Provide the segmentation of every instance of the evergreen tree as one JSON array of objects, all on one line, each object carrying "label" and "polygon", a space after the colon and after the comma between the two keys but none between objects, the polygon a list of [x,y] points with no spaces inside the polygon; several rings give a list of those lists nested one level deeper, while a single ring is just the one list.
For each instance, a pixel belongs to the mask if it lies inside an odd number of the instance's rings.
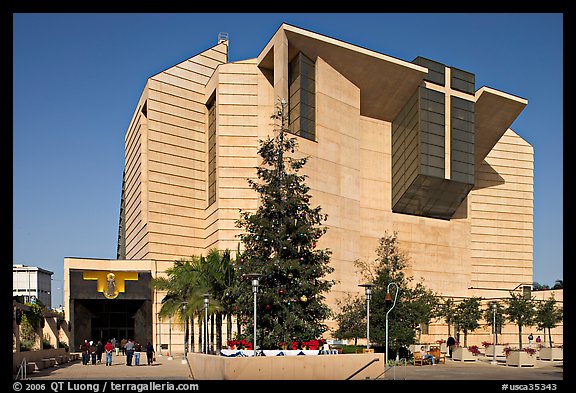
[{"label": "evergreen tree", "polygon": [[[370,305],[370,337],[372,342],[385,346],[386,334],[385,329],[386,315],[391,306],[386,301],[386,293],[391,282],[395,283],[398,288],[398,292],[396,304],[389,314],[389,350],[398,357],[401,348],[405,348],[416,342],[416,329],[422,324],[427,324],[437,313],[438,302],[436,294],[430,290],[421,282],[413,283],[413,277],[406,277],[404,271],[409,265],[409,258],[401,251],[396,233],[392,235],[385,234],[380,240],[376,251],[377,257],[374,261],[356,261],[355,265],[364,280],[376,284],[372,291],[372,299]],[[390,286],[392,299],[397,292],[395,286]]]},{"label": "evergreen tree", "polygon": [[334,336],[338,339],[354,339],[354,345],[357,345],[357,341],[359,337],[364,337],[366,333],[366,302],[359,296],[352,296],[349,293],[344,301],[337,300],[337,304],[340,308],[340,312],[335,317],[337,324],[337,328],[334,332]]},{"label": "evergreen tree", "polygon": [[[260,142],[259,154],[263,162],[257,169],[258,180],[248,179],[249,184],[260,196],[259,206],[255,212],[243,211],[236,225],[244,230],[240,237],[245,249],[237,259],[238,276],[253,273],[260,274],[257,308],[257,345],[263,348],[276,348],[282,341],[319,339],[326,329],[324,322],[331,315],[329,307],[324,302],[325,298],[323,294],[329,291],[334,282],[324,277],[334,270],[329,266],[330,250],[316,248],[317,243],[327,229],[320,224],[328,218],[321,211],[321,207],[311,208],[309,188],[305,183],[306,176],[298,173],[309,158],[295,158],[289,155],[297,148],[296,138],[286,136],[287,116],[286,104],[283,100],[272,117],[281,126],[275,130],[275,135]],[[236,289],[238,311],[244,316],[241,321],[248,340],[252,341],[253,295],[250,280],[240,280]]]}]

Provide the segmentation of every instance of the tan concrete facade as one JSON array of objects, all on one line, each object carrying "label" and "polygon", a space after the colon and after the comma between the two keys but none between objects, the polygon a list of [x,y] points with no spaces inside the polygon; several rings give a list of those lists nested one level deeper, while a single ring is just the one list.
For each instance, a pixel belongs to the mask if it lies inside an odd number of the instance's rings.
[{"label": "tan concrete facade", "polygon": [[[326,299],[332,307],[347,293],[360,294],[360,276],[355,272],[354,260],[374,258],[378,240],[386,233],[397,232],[401,247],[412,261],[408,272],[441,296],[459,298],[474,296],[495,298],[532,281],[533,235],[533,147],[509,127],[527,103],[524,99],[489,88],[481,88],[470,98],[476,105],[475,186],[450,220],[396,213],[392,212],[392,121],[423,80],[428,70],[424,67],[284,24],[255,59],[228,63],[228,41],[224,41],[148,79],[126,134],[126,149],[120,235],[120,244],[125,244],[122,266],[138,268],[153,262],[154,275],[161,274],[174,260],[207,253],[210,248],[237,250],[240,230],[234,226],[240,211],[257,208],[258,196],[248,187],[247,178],[256,178],[259,141],[274,131],[271,115],[278,100],[288,96],[288,62],[300,51],[315,62],[315,141],[298,137],[298,154],[311,157],[303,172],[309,176],[313,206],[320,205],[328,217],[328,230],[317,246],[332,249],[333,278],[338,282]],[[216,182],[215,202],[209,203],[209,160],[215,160]],[[211,141],[207,105],[215,98],[215,126]],[[154,326],[154,339],[168,331],[167,320]],[[155,294],[154,308],[162,301],[162,294]]]}]

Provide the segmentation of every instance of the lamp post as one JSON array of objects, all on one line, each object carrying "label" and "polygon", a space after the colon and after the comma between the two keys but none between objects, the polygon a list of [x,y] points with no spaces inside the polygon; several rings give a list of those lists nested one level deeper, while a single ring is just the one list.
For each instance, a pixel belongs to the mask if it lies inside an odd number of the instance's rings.
[{"label": "lamp post", "polygon": [[493,320],[493,359],[491,363],[494,365],[498,364],[497,363],[496,358],[496,350],[497,336],[496,317],[497,307],[497,303],[498,302],[494,301],[492,302]]},{"label": "lamp post", "polygon": [[204,305],[205,317],[204,338],[204,353],[208,355],[208,310],[210,293],[209,295],[208,293],[203,295],[204,297]]},{"label": "lamp post", "polygon": [[[385,297],[385,301],[386,305],[393,304],[386,313],[385,330],[386,339],[385,354],[385,369],[388,364],[388,349],[389,345],[388,322],[388,316],[389,314],[395,306],[398,293],[399,289],[397,284],[394,282],[390,282],[387,286],[386,296]],[[393,302],[392,297],[390,291],[390,285],[395,285],[396,290]]]},{"label": "lamp post", "polygon": [[367,304],[366,308],[367,318],[366,337],[367,335],[367,349],[371,348],[370,347],[369,325],[370,317],[370,302],[372,294],[372,287],[374,287],[374,284],[367,283],[366,284],[362,284],[358,285],[365,288],[366,304]]},{"label": "lamp post", "polygon": [[188,328],[187,307],[187,303],[185,300],[182,304],[183,310],[183,315],[185,327],[184,330],[184,357],[182,361],[182,363],[186,363],[187,359],[188,345]]},{"label": "lamp post", "polygon": [[257,295],[259,283],[259,278],[262,277],[262,274],[254,273],[249,273],[244,276],[251,279],[253,293],[254,297],[253,320],[253,346],[254,356],[256,356],[257,332],[257,326],[256,322],[257,316]]},{"label": "lamp post", "polygon": [[172,325],[171,320],[172,322],[172,318],[170,315],[169,322],[169,345],[168,356],[168,360],[173,360],[172,351],[171,341],[172,329]]}]

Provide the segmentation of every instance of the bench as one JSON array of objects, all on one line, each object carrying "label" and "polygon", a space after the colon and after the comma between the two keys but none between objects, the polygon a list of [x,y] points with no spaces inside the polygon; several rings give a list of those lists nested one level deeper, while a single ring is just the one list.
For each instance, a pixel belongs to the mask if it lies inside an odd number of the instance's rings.
[{"label": "bench", "polygon": [[421,352],[414,352],[413,355],[413,365],[415,366],[420,365],[418,366],[422,366],[426,364],[432,364],[430,360],[428,359],[424,359],[422,356]]},{"label": "bench", "polygon": [[431,347],[429,351],[431,355],[433,355],[437,364],[441,362],[444,363],[446,363],[446,354],[441,352],[439,347]]}]

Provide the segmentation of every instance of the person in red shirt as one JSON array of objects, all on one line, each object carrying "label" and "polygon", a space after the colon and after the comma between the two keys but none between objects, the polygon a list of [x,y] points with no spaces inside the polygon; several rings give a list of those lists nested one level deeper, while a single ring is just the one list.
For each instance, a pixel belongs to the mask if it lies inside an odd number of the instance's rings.
[{"label": "person in red shirt", "polygon": [[111,341],[108,341],[104,347],[105,353],[105,365],[108,366],[112,366],[112,354],[114,350],[114,346],[112,345]]}]

